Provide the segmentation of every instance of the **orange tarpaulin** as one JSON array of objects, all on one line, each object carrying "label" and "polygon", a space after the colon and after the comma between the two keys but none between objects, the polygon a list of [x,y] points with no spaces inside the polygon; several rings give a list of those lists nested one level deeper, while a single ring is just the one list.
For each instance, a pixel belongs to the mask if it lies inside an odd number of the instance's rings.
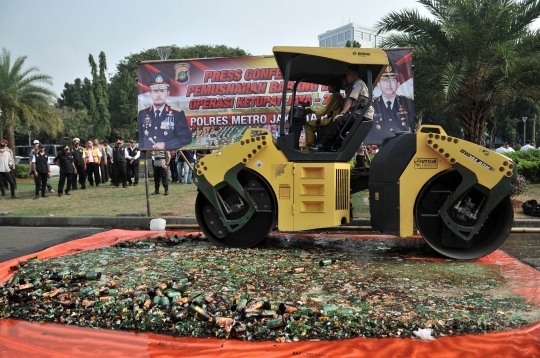
[{"label": "orange tarpaulin", "polygon": [[[192,338],[179,338],[157,334],[124,332],[47,323],[34,323],[9,319],[0,320],[0,353],[2,357],[109,357],[113,356],[132,357],[184,357],[188,356],[207,357],[336,357],[519,357],[540,357],[540,323],[518,330],[484,334],[437,338],[432,341],[393,338],[379,339],[358,338],[339,341],[316,341],[284,343]],[[112,245],[120,241],[140,239],[156,236],[160,232],[111,230],[82,239],[65,243],[31,255],[0,263],[0,283],[11,275],[10,268],[18,262],[36,256],[41,259],[61,256]],[[478,260],[479,264],[493,264],[500,268],[501,274],[511,280],[514,291],[518,293],[534,304],[540,304],[540,273],[499,251]],[[179,232],[166,232],[170,234],[184,234]],[[362,235],[346,235],[354,237]]]},{"label": "orange tarpaulin", "polygon": [[288,343],[266,342],[250,342],[235,340],[203,339],[195,338],[178,338],[155,334],[148,334],[113,331],[54,324],[39,324],[8,319],[0,321],[0,352],[2,357],[176,357],[295,357],[322,357],[326,358],[343,357],[463,357],[540,357],[540,324],[516,331],[452,337],[444,337],[431,341],[393,338],[379,339],[368,339],[358,338],[340,341],[298,342]]}]

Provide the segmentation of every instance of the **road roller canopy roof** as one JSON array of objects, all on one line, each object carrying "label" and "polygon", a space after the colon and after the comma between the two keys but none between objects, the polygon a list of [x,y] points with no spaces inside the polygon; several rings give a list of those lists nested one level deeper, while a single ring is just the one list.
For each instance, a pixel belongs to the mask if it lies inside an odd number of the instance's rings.
[{"label": "road roller canopy roof", "polygon": [[275,46],[273,50],[276,61],[283,75],[285,76],[287,64],[291,59],[295,59],[291,64],[289,80],[325,84],[332,78],[341,78],[349,64],[354,64],[359,66],[359,77],[366,82],[368,65],[371,66],[373,77],[373,84],[378,81],[383,71],[388,65],[388,59],[386,54],[382,49],[374,48],[346,48],[324,47],[301,47]]}]

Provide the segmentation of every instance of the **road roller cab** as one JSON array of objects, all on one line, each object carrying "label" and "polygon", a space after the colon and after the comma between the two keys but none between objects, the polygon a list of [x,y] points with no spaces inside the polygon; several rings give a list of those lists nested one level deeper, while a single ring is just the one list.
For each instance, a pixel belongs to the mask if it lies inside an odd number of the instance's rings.
[{"label": "road roller cab", "polygon": [[[241,141],[222,148],[208,155],[195,166],[195,183],[199,190],[196,202],[196,217],[202,231],[216,245],[231,247],[248,247],[258,244],[275,226],[282,231],[296,231],[332,227],[351,222],[350,194],[369,187],[371,220],[374,229],[400,236],[412,236],[415,223],[428,243],[437,251],[446,256],[465,259],[483,256],[498,248],[507,237],[514,216],[508,194],[515,184],[517,174],[515,166],[508,158],[469,142],[448,136],[440,126],[421,126],[417,133],[400,134],[383,146],[373,160],[370,171],[351,172],[350,161],[372,127],[372,122],[357,119],[347,133],[343,134],[340,150],[320,153],[298,151],[298,132],[293,123],[286,134],[285,121],[280,122],[280,135],[276,140],[268,130],[259,128],[246,131]],[[331,48],[275,47],[274,54],[284,80],[282,97],[281,118],[295,118],[296,88],[300,82],[324,84],[342,75],[349,64],[359,65],[359,77],[367,84],[370,104],[373,97],[373,88],[389,64],[386,54],[382,49],[369,49]],[[365,106],[357,117],[362,119],[369,106]]]}]

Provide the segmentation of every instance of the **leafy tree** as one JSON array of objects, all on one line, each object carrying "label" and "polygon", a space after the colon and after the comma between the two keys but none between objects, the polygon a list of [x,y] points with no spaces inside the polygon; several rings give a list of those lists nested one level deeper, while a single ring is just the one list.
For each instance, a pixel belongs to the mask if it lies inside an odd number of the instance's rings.
[{"label": "leafy tree", "polygon": [[[105,92],[107,91],[108,83],[107,84],[106,72],[107,68],[105,52],[101,51],[99,57],[99,79],[102,87]],[[104,100],[105,100],[107,105],[108,105],[108,97],[106,96],[105,95]]]},{"label": "leafy tree", "polygon": [[61,96],[58,100],[58,105],[61,107],[67,106],[77,110],[89,109],[89,104],[91,87],[91,83],[89,79],[85,78],[83,82],[79,77],[71,84],[66,82],[64,85],[64,89]]},{"label": "leafy tree", "polygon": [[94,134],[97,138],[104,138],[109,136],[111,130],[110,123],[110,114],[108,108],[108,102],[107,83],[105,75],[106,66],[105,55],[102,51],[99,58],[100,59],[99,74],[98,73],[98,69],[92,54],[89,55],[89,63],[91,68],[92,80],[92,90],[90,95],[89,108],[89,113]]},{"label": "leafy tree", "polygon": [[122,68],[122,73],[111,82],[109,92],[111,103],[117,104],[111,107],[111,118],[112,136],[116,139],[120,138],[126,140],[137,138],[138,124],[138,117],[136,101],[137,95],[137,82],[136,78],[132,77],[126,68]]},{"label": "leafy tree", "polygon": [[357,41],[355,40],[354,39],[352,43],[350,40],[347,40],[345,47],[361,48],[361,44]]},{"label": "leafy tree", "polygon": [[[96,96],[98,112],[101,118],[101,122],[99,126],[100,131],[95,128],[94,129],[95,134],[100,138],[108,137],[111,131],[110,122],[111,117],[109,112],[108,85],[106,76],[105,72],[107,69],[106,58],[105,54],[102,50],[99,55],[99,82],[100,86],[96,88]],[[103,130],[100,128],[103,127]]]},{"label": "leafy tree", "polygon": [[[511,144],[519,142],[523,145],[523,124],[522,117],[525,116],[532,118],[536,112],[534,104],[535,103],[521,98],[517,98],[503,106],[498,106],[495,110],[492,117],[488,119],[487,127],[490,137],[494,139],[497,137],[503,142],[507,142]],[[531,139],[532,130],[532,126],[527,126],[528,128],[527,138]],[[493,144],[494,140],[492,140],[490,144]]]},{"label": "leafy tree", "polygon": [[444,112],[439,110],[427,109],[422,112],[422,124],[436,124],[442,126],[448,135],[459,138],[463,138],[463,132],[459,124],[459,120],[456,115],[450,112]]},{"label": "leafy tree", "polygon": [[[64,129],[63,131],[53,134],[35,130],[32,131],[32,138],[37,138],[43,143],[71,145],[73,138],[78,137],[84,142],[89,138],[93,138],[93,130],[89,124],[89,117],[87,109],[77,110],[70,107],[65,107],[51,106],[51,112],[58,116],[63,123]],[[24,145],[28,139],[28,136],[26,132],[27,128],[21,127],[20,130],[17,126],[17,131],[21,133],[21,134],[15,138],[20,142],[25,139]]]},{"label": "leafy tree", "polygon": [[379,32],[401,31],[397,34],[389,35],[383,47],[412,47],[415,61],[415,107],[418,112],[427,109],[448,111],[458,118],[463,129],[465,139],[480,144],[484,144],[487,120],[492,117],[496,108],[518,98],[536,100],[540,99],[540,83],[538,79],[540,64],[537,55],[540,49],[540,34],[538,30],[531,31],[529,27],[540,15],[540,0],[509,1],[505,0],[419,0],[418,2],[430,11],[432,18],[420,16],[416,9],[407,9],[397,12],[391,12],[378,22]]},{"label": "leafy tree", "polygon": [[51,104],[55,101],[55,93],[41,84],[52,85],[52,78],[48,75],[39,73],[39,69],[35,66],[25,70],[23,68],[26,56],[17,57],[12,66],[10,52],[3,47],[0,57],[0,107],[1,113],[0,132],[2,136],[6,131],[10,147],[14,150],[15,144],[15,129],[18,124],[27,129],[42,130],[54,134],[60,132],[63,128],[62,121],[52,110]]},{"label": "leafy tree", "polygon": [[62,107],[56,108],[54,110],[64,123],[64,130],[61,137],[54,138],[56,143],[71,144],[72,139],[76,137],[81,138],[82,140],[90,138],[92,134],[92,129],[88,126],[89,120],[88,110],[84,109],[78,110],[68,107]]},{"label": "leafy tree", "polygon": [[[233,48],[223,45],[200,45],[181,47],[174,45],[170,45],[171,53],[168,59],[179,59],[202,58],[224,57],[247,56],[250,54],[239,48]],[[122,73],[122,69],[125,67],[133,78],[137,78],[137,62],[142,61],[160,60],[156,47],[137,53],[126,56],[125,59],[120,61],[117,66],[117,72],[110,81],[113,81],[114,77]]]}]

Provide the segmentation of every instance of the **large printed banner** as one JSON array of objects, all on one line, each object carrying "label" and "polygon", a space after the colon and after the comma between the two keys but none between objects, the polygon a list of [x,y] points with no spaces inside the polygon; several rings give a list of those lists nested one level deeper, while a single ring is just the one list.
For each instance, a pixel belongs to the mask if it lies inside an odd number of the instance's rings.
[{"label": "large printed banner", "polygon": [[364,141],[365,144],[381,144],[385,138],[395,136],[395,132],[410,131],[414,131],[416,128],[414,113],[414,95],[413,84],[412,53],[412,49],[399,49],[397,50],[385,50],[389,60],[389,66],[377,84],[374,89],[374,96],[372,105],[374,109],[373,122],[373,127]]},{"label": "large printed banner", "polygon": [[[272,56],[247,56],[241,57],[169,61],[141,63],[138,70],[138,104],[139,140],[141,148],[194,149],[219,147],[238,141],[247,128],[262,127],[269,129],[274,136],[279,136],[280,111],[283,87],[283,78]],[[387,51],[393,55],[395,65],[399,70],[396,85],[388,89],[378,86],[373,95],[379,96],[383,93],[394,91],[395,105],[390,116],[385,112],[376,117],[380,130],[374,125],[374,131],[390,132],[398,129],[386,128],[385,124],[391,122],[398,123],[399,130],[408,130],[400,123],[414,124],[414,116],[412,103],[412,74],[410,50]],[[325,86],[307,83],[301,83],[297,89],[296,102],[309,103],[315,111],[324,107],[330,96]],[[408,103],[395,93],[407,96]],[[314,115],[307,119],[316,120]],[[377,135],[373,143],[379,140]],[[290,106],[290,96],[287,100]]]}]

